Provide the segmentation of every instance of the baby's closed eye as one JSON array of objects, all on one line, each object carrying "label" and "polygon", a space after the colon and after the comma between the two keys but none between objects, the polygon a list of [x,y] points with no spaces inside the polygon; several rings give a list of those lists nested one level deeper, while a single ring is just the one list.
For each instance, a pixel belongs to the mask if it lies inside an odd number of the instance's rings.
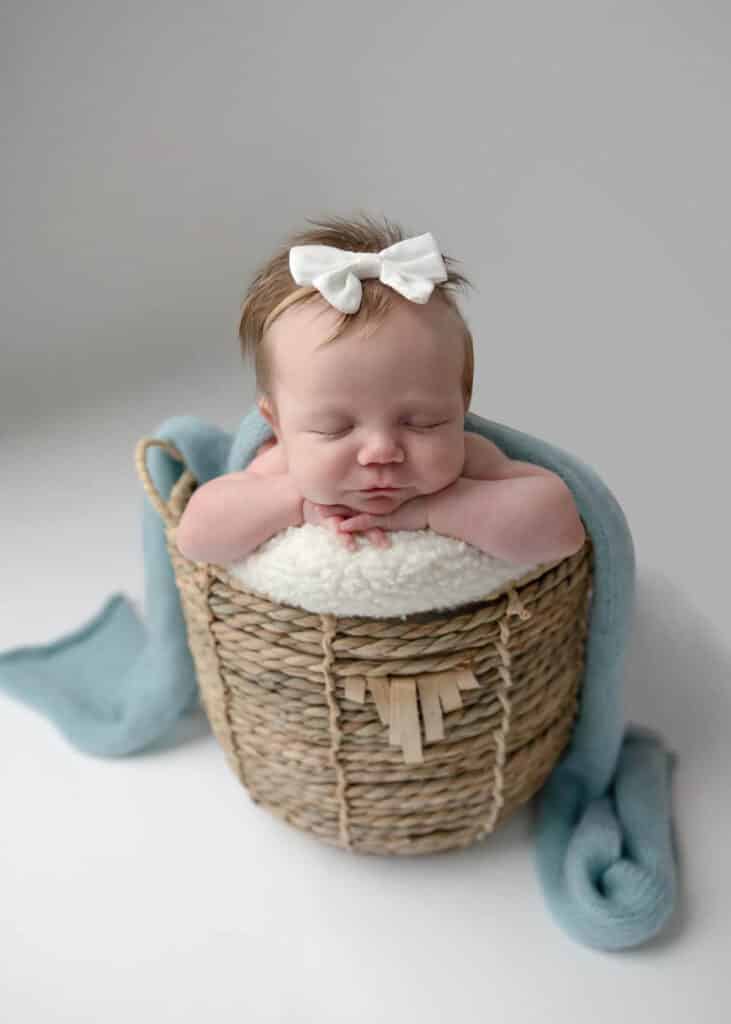
[{"label": "baby's closed eye", "polygon": [[[431,430],[441,426],[447,425],[450,420],[435,422],[405,422],[400,425],[412,430]],[[347,426],[334,430],[319,430],[313,429],[309,432],[322,436],[333,437],[344,436],[352,430],[353,426]]]}]

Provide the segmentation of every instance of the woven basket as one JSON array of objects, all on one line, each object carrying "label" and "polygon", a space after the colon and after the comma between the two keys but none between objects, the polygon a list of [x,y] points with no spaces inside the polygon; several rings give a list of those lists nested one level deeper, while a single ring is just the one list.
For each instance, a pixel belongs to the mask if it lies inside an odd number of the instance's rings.
[{"label": "woven basket", "polygon": [[146,466],[146,450],[155,444],[182,462],[183,458],[171,444],[152,438],[138,442],[135,464],[146,491],[163,520],[204,709],[229,763],[254,800],[291,824],[343,848],[365,853],[422,854],[463,847],[485,837],[541,788],[571,737],[583,668],[591,585],[591,539],[574,556],[541,567],[479,600],[454,610],[375,619],[309,612],[250,592],[219,566],[192,562],[181,556],[174,542],[176,526],[197,484],[191,472],[184,469],[166,504],[156,491]]}]

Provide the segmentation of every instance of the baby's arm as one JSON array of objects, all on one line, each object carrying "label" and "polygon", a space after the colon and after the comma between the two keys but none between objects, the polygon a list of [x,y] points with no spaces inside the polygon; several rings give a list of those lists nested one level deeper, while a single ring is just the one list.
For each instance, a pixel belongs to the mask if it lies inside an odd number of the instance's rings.
[{"label": "baby's arm", "polygon": [[468,433],[464,436],[466,457],[461,477],[448,487],[427,497],[427,513],[429,525],[435,532],[464,540],[489,554],[515,564],[529,564],[552,561],[576,553],[584,543],[585,533],[570,490],[559,476],[541,467],[509,459],[499,448],[481,436]]},{"label": "baby's arm", "polygon": [[303,500],[289,475],[285,473],[263,475],[249,469],[213,479],[196,490],[188,503],[176,532],[176,545],[185,557],[195,561],[225,564],[240,560],[269,538],[290,526],[301,525]]},{"label": "baby's arm", "polygon": [[479,435],[465,433],[465,459],[460,477],[440,491],[410,499],[393,513],[384,515],[360,513],[340,526],[340,530],[355,531],[379,525],[384,529],[405,530],[431,528],[434,532],[465,541],[489,554],[515,564],[532,564],[557,560],[579,551],[585,541],[585,532],[569,489],[557,475],[542,467],[509,459],[496,445]]}]

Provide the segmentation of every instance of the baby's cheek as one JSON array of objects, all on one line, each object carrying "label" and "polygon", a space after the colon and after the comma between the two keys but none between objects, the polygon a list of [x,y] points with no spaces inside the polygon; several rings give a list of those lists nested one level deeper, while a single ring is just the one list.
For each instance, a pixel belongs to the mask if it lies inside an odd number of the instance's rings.
[{"label": "baby's cheek", "polygon": [[291,464],[290,473],[295,483],[302,494],[312,502],[330,504],[334,503],[337,497],[335,486],[337,479],[336,469],[328,458],[310,451],[300,453],[300,457]]},{"label": "baby's cheek", "polygon": [[461,473],[464,463],[464,445],[450,439],[446,439],[434,445],[429,453],[429,464],[434,472],[446,478],[457,478]]}]

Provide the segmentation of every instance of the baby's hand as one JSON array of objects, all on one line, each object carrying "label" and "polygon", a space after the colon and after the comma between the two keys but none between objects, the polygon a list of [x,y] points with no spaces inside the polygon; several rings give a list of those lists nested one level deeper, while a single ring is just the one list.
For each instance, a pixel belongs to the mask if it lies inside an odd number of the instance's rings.
[{"label": "baby's hand", "polygon": [[408,500],[393,512],[381,515],[369,513],[357,512],[343,523],[340,529],[347,532],[368,531],[373,528],[378,527],[383,530],[419,530],[428,528],[428,496],[420,496]]},{"label": "baby's hand", "polygon": [[[346,506],[336,505],[329,505],[313,503],[305,498],[303,502],[303,522],[323,526],[332,531],[344,547],[350,550],[355,550],[357,546],[354,538],[349,532],[343,533],[340,529],[342,523],[349,521],[349,517],[358,516],[357,511]],[[383,530],[377,527],[363,529],[367,538],[374,546],[385,548],[390,546],[390,542]]]}]

